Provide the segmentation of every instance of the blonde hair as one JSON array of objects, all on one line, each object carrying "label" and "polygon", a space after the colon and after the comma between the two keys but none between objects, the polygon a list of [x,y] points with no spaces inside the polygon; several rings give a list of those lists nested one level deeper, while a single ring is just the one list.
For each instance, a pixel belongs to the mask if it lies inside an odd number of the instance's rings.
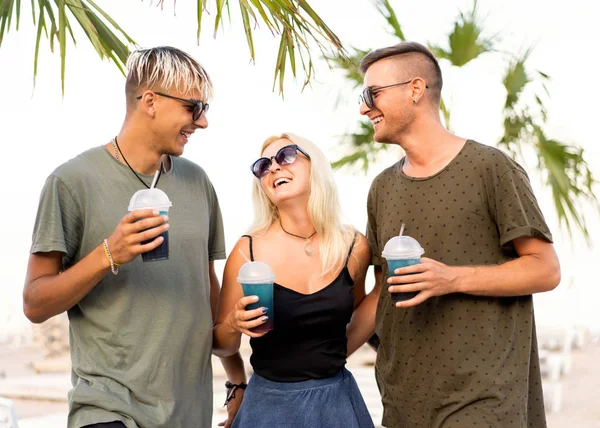
[{"label": "blonde hair", "polygon": [[126,95],[128,106],[133,103],[141,90],[152,89],[167,91],[175,88],[182,96],[190,96],[192,92],[198,90],[206,97],[205,102],[213,95],[212,83],[206,71],[199,62],[188,54],[176,48],[167,46],[161,46],[152,48],[135,50],[129,55],[126,66],[128,70],[126,80]]},{"label": "blonde hair", "polygon": [[[281,135],[269,137],[262,145],[261,154],[272,143],[280,139],[286,139],[302,148],[310,157],[310,193],[307,208],[310,219],[319,237],[319,244],[322,267],[322,277],[331,271],[336,272],[344,266],[348,252],[354,238],[355,229],[341,224],[339,197],[332,170],[329,162],[317,145],[302,137],[289,133],[282,133]],[[249,235],[265,233],[271,225],[279,221],[280,216],[277,208],[264,192],[258,179],[253,182],[252,196],[255,214],[254,221],[249,230]]]}]

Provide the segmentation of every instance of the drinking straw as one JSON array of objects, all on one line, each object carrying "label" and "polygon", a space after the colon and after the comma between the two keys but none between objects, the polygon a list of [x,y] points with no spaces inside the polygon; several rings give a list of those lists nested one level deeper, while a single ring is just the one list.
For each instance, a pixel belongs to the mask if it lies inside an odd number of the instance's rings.
[{"label": "drinking straw", "polygon": [[251,262],[250,258],[249,260],[248,258],[242,250],[241,248],[238,248],[238,250],[242,255],[247,262]]},{"label": "drinking straw", "polygon": [[156,170],[152,183],[150,187],[150,189],[153,189],[155,186],[159,176],[160,170],[159,168],[158,170]]}]

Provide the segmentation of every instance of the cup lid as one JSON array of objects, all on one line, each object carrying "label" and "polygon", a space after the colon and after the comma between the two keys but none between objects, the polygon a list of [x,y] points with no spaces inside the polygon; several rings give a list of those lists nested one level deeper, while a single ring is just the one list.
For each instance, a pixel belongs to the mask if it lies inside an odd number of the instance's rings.
[{"label": "cup lid", "polygon": [[129,211],[133,211],[141,209],[158,208],[167,208],[172,206],[172,204],[165,192],[157,188],[150,189],[142,189],[138,191],[131,197],[128,209]]},{"label": "cup lid", "polygon": [[239,270],[237,279],[239,283],[251,284],[272,283],[275,279],[275,275],[266,263],[258,261],[250,261],[241,266],[240,270]]},{"label": "cup lid", "polygon": [[387,259],[404,259],[420,257],[425,251],[415,239],[409,236],[393,236],[386,244],[381,255]]}]

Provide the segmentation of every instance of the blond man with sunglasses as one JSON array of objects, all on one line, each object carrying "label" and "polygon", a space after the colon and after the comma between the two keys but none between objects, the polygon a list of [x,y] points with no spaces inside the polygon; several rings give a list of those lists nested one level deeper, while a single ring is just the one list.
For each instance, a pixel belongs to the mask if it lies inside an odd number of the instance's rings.
[{"label": "blond man with sunglasses", "polygon": [[[211,182],[201,167],[180,157],[193,132],[208,127],[208,101],[212,93],[212,83],[204,68],[188,54],[170,46],[133,51],[127,62],[126,97],[126,116],[120,132],[107,144],[92,148],[57,168],[48,178],[42,191],[34,232],[24,292],[24,312],[31,321],[38,323],[65,311],[69,314],[73,388],[69,394],[68,428],[92,427],[167,428],[207,427],[211,425],[213,404],[211,355],[213,318],[220,286],[213,267],[214,260],[225,258],[224,234],[218,200]],[[167,194],[173,205],[168,217],[151,210],[127,211],[129,199],[136,191],[149,187],[156,170],[158,174],[156,186]],[[169,229],[169,259],[145,264],[140,255],[159,246]],[[234,354],[223,361],[232,382],[245,382],[240,355]],[[232,420],[241,400],[241,393],[228,406]]]}]

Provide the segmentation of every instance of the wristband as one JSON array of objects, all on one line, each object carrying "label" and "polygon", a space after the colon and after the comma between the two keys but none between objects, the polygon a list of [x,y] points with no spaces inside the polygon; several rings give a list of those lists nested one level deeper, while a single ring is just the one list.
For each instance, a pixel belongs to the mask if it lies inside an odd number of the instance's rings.
[{"label": "wristband", "polygon": [[237,389],[240,389],[245,390],[247,386],[248,385],[244,382],[239,383],[241,384],[234,384],[228,381],[225,384],[227,391],[226,399],[224,405],[225,407],[234,397],[235,399],[235,393]]}]

